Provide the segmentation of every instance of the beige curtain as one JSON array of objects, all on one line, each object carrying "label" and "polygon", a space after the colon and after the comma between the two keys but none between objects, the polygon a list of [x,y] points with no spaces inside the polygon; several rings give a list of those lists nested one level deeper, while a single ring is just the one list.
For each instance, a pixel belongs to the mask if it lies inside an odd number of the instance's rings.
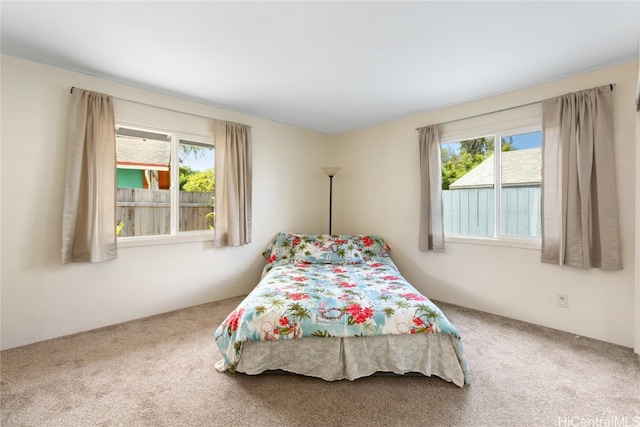
[{"label": "beige curtain", "polygon": [[216,202],[214,232],[214,246],[240,246],[251,242],[252,211],[251,207],[252,197],[252,163],[250,126],[215,120],[215,198]]},{"label": "beige curtain", "polygon": [[604,86],[543,101],[543,169],[542,186],[543,196],[542,229],[542,262],[586,268],[622,269],[614,154],[612,87]]},{"label": "beige curtain", "polygon": [[74,88],[71,97],[68,130],[67,168],[63,218],[62,263],[79,262],[100,262],[116,258],[117,252],[115,225],[115,192],[116,158],[115,125],[112,98],[107,95]]},{"label": "beige curtain", "polygon": [[441,172],[440,133],[438,124],[419,128],[420,172],[421,176],[420,201],[419,251],[445,251],[444,237]]}]

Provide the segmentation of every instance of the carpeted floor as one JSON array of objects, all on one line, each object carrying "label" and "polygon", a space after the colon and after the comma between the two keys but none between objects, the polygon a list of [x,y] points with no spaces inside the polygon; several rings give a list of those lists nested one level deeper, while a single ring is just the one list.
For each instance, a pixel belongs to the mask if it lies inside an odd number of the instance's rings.
[{"label": "carpeted floor", "polygon": [[213,340],[214,329],[242,298],[233,298],[149,318],[1,352],[1,426],[421,426],[640,426],[640,367],[637,356],[630,349],[443,303],[437,303],[461,333],[472,376],[472,385],[461,388],[437,378],[378,376],[352,381],[326,382],[322,380],[291,375],[265,375],[253,377],[214,371],[214,364],[220,357]]}]

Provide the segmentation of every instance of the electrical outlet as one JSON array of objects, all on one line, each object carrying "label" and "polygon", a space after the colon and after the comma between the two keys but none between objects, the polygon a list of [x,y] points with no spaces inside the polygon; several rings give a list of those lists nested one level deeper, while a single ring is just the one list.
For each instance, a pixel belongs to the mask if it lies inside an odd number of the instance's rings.
[{"label": "electrical outlet", "polygon": [[568,295],[564,294],[556,294],[556,298],[557,306],[560,307],[565,308],[569,308],[569,304]]}]

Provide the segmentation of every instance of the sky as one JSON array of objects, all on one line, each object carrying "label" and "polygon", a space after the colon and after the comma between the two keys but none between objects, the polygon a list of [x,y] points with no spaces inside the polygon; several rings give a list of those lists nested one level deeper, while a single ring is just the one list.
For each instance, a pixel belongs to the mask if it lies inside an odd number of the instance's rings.
[{"label": "sky", "polygon": [[[192,155],[185,156],[184,154],[181,154],[181,164],[190,166],[193,171],[202,171],[214,167],[214,154],[213,150],[203,150],[204,156],[200,155],[199,157]],[[525,149],[539,147],[541,146],[542,138],[542,133],[539,131],[530,133],[515,135],[512,136],[513,145],[517,149]],[[455,147],[457,152],[456,143],[451,143],[450,147],[453,148]]]},{"label": "sky", "polygon": [[516,135],[512,136],[513,145],[517,149],[524,149],[531,148],[540,147],[542,143],[542,131]]},{"label": "sky", "polygon": [[[537,131],[535,132],[512,135],[512,140],[514,148],[517,150],[541,147],[542,143],[542,131]],[[442,144],[455,153],[459,153],[460,145],[459,141]]]},{"label": "sky", "polygon": [[190,166],[193,171],[204,171],[208,169],[214,168],[214,149],[209,149],[203,148],[202,150],[198,150],[199,155],[194,155],[193,153],[189,153],[188,155],[184,153],[180,153],[181,166]]}]

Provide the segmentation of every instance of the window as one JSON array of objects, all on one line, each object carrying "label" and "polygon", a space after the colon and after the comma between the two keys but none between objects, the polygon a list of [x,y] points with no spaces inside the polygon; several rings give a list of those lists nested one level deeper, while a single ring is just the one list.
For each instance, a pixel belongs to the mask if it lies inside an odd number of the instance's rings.
[{"label": "window", "polygon": [[[538,127],[520,129],[512,129],[470,136],[451,141],[443,138],[441,146],[443,205],[445,236],[461,236],[488,239],[539,240],[541,233],[541,158],[542,134]],[[496,141],[499,141],[499,150],[495,149]]]},{"label": "window", "polygon": [[116,128],[117,174],[116,221],[118,240],[123,241],[152,237],[153,238],[194,234],[201,235],[212,234],[215,215],[214,184],[214,146],[212,141],[206,137],[187,135],[165,130],[145,129],[119,124]]}]

